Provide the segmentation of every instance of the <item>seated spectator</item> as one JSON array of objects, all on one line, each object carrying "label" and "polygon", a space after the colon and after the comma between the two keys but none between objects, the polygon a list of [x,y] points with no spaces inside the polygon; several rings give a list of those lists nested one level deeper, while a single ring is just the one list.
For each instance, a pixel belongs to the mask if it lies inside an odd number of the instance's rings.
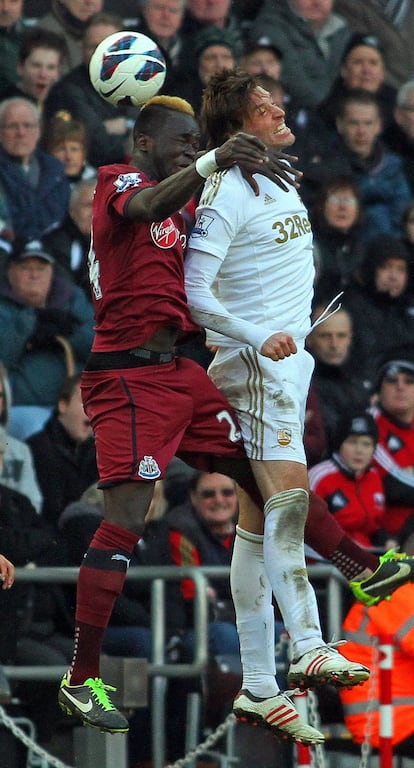
[{"label": "seated spectator", "polygon": [[243,54],[240,60],[240,66],[246,71],[256,75],[260,75],[265,74],[277,80],[282,79],[283,65],[283,55],[277,45],[273,45],[267,36],[247,40]]},{"label": "seated spectator", "polygon": [[11,389],[5,366],[0,361],[0,424],[6,434],[6,443],[2,466],[2,471],[0,475],[0,483],[17,491],[28,498],[37,512],[41,511],[42,497],[34,467],[32,454],[27,444],[7,432],[8,427],[9,415],[12,402],[11,397]]},{"label": "seated spectator", "polygon": [[409,268],[410,272],[409,288],[412,293],[414,286],[414,200],[412,200],[405,210],[403,214],[401,222],[402,240],[408,251],[410,256]]},{"label": "seated spectator", "polygon": [[207,28],[198,34],[195,40],[192,54],[195,65],[195,71],[188,67],[188,62],[185,68],[178,71],[175,87],[175,94],[189,101],[197,115],[200,115],[203,89],[213,74],[224,69],[231,69],[236,65],[235,50],[232,37],[225,29]]},{"label": "seated spectator", "polygon": [[89,139],[85,125],[78,121],[70,119],[66,120],[58,117],[50,121],[45,132],[43,143],[44,149],[63,163],[66,175],[72,186],[78,181],[96,178],[97,170],[88,162],[89,144]]},{"label": "seated spectator", "polygon": [[357,89],[362,89],[372,93],[376,96],[380,110],[382,122],[382,133],[393,123],[393,110],[396,98],[396,89],[385,82],[385,66],[382,49],[377,38],[369,34],[354,34],[348,42],[344,51],[338,76],[335,80],[327,97],[318,106],[315,116],[317,120],[309,123],[309,132],[320,130],[322,126],[329,131],[335,130],[335,123],[340,105],[346,95],[351,91]]},{"label": "seated spectator", "polygon": [[39,238],[62,222],[66,214],[69,200],[70,186],[60,162],[39,148],[41,129],[39,109],[31,101],[18,97],[3,101],[0,105],[0,183],[4,187],[13,229],[16,236],[22,238]]},{"label": "seated spectator", "polygon": [[16,83],[10,85],[3,94],[2,99],[20,96],[31,100],[41,109],[50,89],[60,78],[65,57],[65,41],[62,36],[50,31],[35,27],[24,35],[21,44],[17,68],[18,78]]},{"label": "seated spectator", "polygon": [[82,61],[56,84],[51,90],[44,106],[45,135],[47,135],[49,121],[56,117],[75,120],[84,124],[91,141],[88,153],[88,162],[95,168],[105,164],[124,162],[132,147],[131,140],[132,127],[139,109],[135,107],[117,107],[104,100],[97,92],[91,83],[89,75],[89,63],[92,55],[98,44],[109,35],[122,30],[122,20],[117,16],[106,13],[98,13],[88,20],[82,39]]},{"label": "seated spectator", "polygon": [[23,0],[13,0],[13,2],[2,2],[0,5],[0,70],[2,74],[0,85],[0,99],[3,98],[4,90],[11,84],[15,83],[18,77],[17,70],[21,42],[24,34],[28,28],[23,17]]},{"label": "seated spectator", "polygon": [[185,13],[181,29],[184,42],[181,59],[184,66],[190,64],[188,54],[188,50],[192,50],[197,43],[197,38],[200,33],[202,34],[208,28],[213,27],[226,33],[235,52],[235,56],[237,59],[242,55],[243,47],[242,30],[237,16],[233,13],[231,0],[215,0],[215,2],[205,2],[205,0],[187,0]]},{"label": "seated spectator", "polygon": [[371,548],[380,544],[378,536],[381,532],[385,508],[384,491],[379,472],[373,465],[373,457],[378,438],[378,431],[373,417],[367,412],[355,412],[340,424],[337,434],[337,450],[326,460],[312,467],[309,471],[309,486],[317,495],[326,500],[329,510],[352,539],[364,547]]},{"label": "seated spectator", "polygon": [[399,236],[401,215],[411,199],[411,192],[404,172],[401,158],[387,149],[380,137],[382,130],[382,122],[379,105],[375,95],[367,91],[356,89],[348,93],[341,102],[336,118],[336,133],[330,142],[326,142],[326,135],[313,134],[308,137],[302,157],[302,168],[304,176],[301,182],[301,192],[308,206],[312,205],[321,184],[339,175],[347,175],[353,177],[360,187],[364,209],[364,240],[368,240],[381,232]]},{"label": "seated spectator", "polygon": [[[235,483],[228,477],[215,472],[211,474],[198,472],[189,480],[189,494],[187,502],[168,511],[165,516],[165,522],[168,526],[172,561],[178,565],[185,566],[230,565],[234,541],[238,508],[238,502]],[[225,653],[239,655],[239,645],[230,588],[229,578],[209,580],[208,594],[210,615],[208,631],[209,637],[209,651],[212,656]],[[186,607],[187,621],[187,644],[191,648],[193,644],[193,617],[194,583],[189,579],[184,579],[181,583],[181,588]]]},{"label": "seated spectator", "polygon": [[283,82],[292,99],[292,106],[295,111],[299,109],[313,110],[326,96],[339,70],[342,54],[351,34],[347,22],[333,10],[333,0],[327,0],[323,3],[311,4],[306,0],[280,0],[277,4],[270,0],[265,0],[250,28],[250,36],[259,39],[266,40],[281,51],[283,58]]},{"label": "seated spectator", "polygon": [[194,477],[198,470],[196,470],[177,457],[173,457],[167,468],[165,477],[163,481],[163,493],[166,503],[166,512],[170,509],[181,505],[187,502],[188,498],[189,484],[190,480]]},{"label": "seated spectator", "polygon": [[354,333],[354,349],[360,375],[373,384],[379,364],[385,354],[392,353],[396,345],[411,344],[414,338],[414,297],[410,290],[410,271],[411,257],[405,245],[400,239],[385,235],[380,235],[367,243],[362,263],[359,272],[359,283],[355,283],[346,290],[342,300],[343,306],[347,308],[353,319]]},{"label": "seated spectator", "polygon": [[9,375],[13,401],[10,416],[9,430],[15,436],[24,439],[32,432],[41,428],[57,402],[60,389],[70,370],[75,372],[83,369],[92,344],[93,334],[93,314],[90,302],[83,291],[62,274],[55,271],[55,261],[40,241],[17,242],[9,260],[7,269],[0,282],[0,325],[2,340],[1,356]]},{"label": "seated spectator", "polygon": [[386,65],[387,81],[397,87],[411,77],[414,71],[414,52],[412,44],[414,29],[414,5],[404,0],[366,0],[356,3],[355,0],[336,0],[336,11],[346,18],[353,31],[377,37],[384,51]]},{"label": "seated spectator", "polygon": [[[315,360],[315,367],[311,382],[310,392],[315,389],[326,434],[328,455],[337,447],[337,433],[341,419],[355,409],[363,410],[369,405],[370,389],[359,372],[360,358],[355,365],[355,356],[352,345],[353,339],[353,324],[351,314],[343,307],[334,314],[315,327],[307,339],[307,347]],[[316,321],[326,307],[326,303],[316,303],[312,315],[312,322]]]},{"label": "seated spectator", "polygon": [[38,21],[39,26],[45,29],[50,30],[63,35],[66,43],[67,53],[67,59],[65,71],[70,71],[81,63],[82,59],[82,40],[90,18],[95,14],[103,11],[104,0],[90,0],[86,3],[75,0],[52,0],[51,9],[48,13],[41,17]]},{"label": "seated spectator", "polygon": [[[378,647],[378,642],[381,635],[392,636],[393,652],[391,681],[392,725],[390,736],[393,754],[402,754],[412,756],[414,747],[414,727],[413,715],[414,701],[412,689],[412,682],[414,671],[414,631],[412,619],[414,608],[414,585],[410,583],[399,587],[394,593],[390,601],[383,601],[370,608],[357,603],[352,606],[343,623],[344,635],[347,642],[341,650],[344,656],[352,658],[356,657],[371,669],[371,684],[342,690],[340,696],[343,705],[345,724],[351,735],[354,742],[358,744],[368,743],[371,747],[378,749],[381,744],[383,729],[380,724],[382,698],[380,694],[380,683],[382,655]],[[414,518],[410,518],[402,530],[399,538],[399,542],[408,555],[414,556],[413,532],[414,528]]]},{"label": "seated spectator", "polygon": [[334,295],[341,289],[345,289],[350,283],[352,278],[362,259],[361,236],[361,228],[363,224],[363,208],[360,191],[356,182],[350,177],[339,176],[331,179],[321,190],[310,213],[311,220],[314,237],[314,253],[318,268],[318,272],[316,281],[317,291],[325,295]]},{"label": "seated spectator", "polygon": [[60,227],[45,236],[44,242],[48,250],[52,253],[56,261],[60,265],[76,284],[80,286],[85,292],[87,299],[90,300],[90,285],[88,273],[87,256],[90,245],[90,239],[92,215],[92,206],[96,182],[94,178],[79,181],[73,185],[70,198],[68,214]]},{"label": "seated spectator", "polygon": [[394,546],[407,519],[414,515],[414,347],[411,345],[403,349],[396,347],[378,371],[376,386],[377,401],[370,410],[377,424],[379,439],[374,456],[375,463],[383,480],[386,504],[384,528],[390,539],[388,546]]},{"label": "seated spectator", "polygon": [[[41,665],[46,664],[65,665],[70,660],[72,644],[71,640],[73,620],[65,602],[62,591],[58,585],[35,585],[24,581],[2,596],[2,616],[7,615],[7,621],[0,622],[0,636],[1,662],[26,665]],[[16,566],[28,568],[61,564],[59,548],[53,535],[41,515],[37,514],[27,497],[5,486],[0,483],[0,518],[2,551],[7,559],[12,559]],[[33,720],[37,728],[39,740],[43,741],[50,736],[59,717],[59,710],[51,691],[52,683],[24,682],[13,684],[13,694],[23,700],[25,713]],[[0,471],[7,437],[4,430],[0,427]]]},{"label": "seated spectator", "polygon": [[389,148],[401,157],[403,164],[403,168],[410,187],[411,193],[414,197],[414,81],[413,79],[406,82],[398,89],[394,111],[394,121],[384,133],[384,140]]},{"label": "seated spectator", "polygon": [[84,491],[93,483],[97,481],[96,453],[92,430],[83,408],[80,385],[80,375],[75,375],[65,380],[61,388],[55,409],[42,430],[31,435],[27,440],[31,450],[39,483],[43,496],[42,514],[51,526],[56,526],[60,515],[68,504],[79,499]]}]

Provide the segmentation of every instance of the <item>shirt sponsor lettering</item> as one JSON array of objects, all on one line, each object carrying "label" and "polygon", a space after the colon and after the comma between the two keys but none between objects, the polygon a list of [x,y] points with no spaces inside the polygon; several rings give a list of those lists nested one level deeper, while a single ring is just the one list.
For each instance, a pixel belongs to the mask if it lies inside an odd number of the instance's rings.
[{"label": "shirt sponsor lettering", "polygon": [[168,249],[174,246],[179,238],[180,234],[170,217],[162,222],[154,222],[151,224],[150,231],[151,237],[155,245],[163,249]]}]

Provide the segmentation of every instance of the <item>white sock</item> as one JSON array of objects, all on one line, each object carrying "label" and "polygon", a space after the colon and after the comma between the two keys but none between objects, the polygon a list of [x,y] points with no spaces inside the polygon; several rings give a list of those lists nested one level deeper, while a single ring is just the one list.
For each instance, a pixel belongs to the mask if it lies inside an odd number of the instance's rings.
[{"label": "white sock", "polygon": [[318,609],[315,593],[308,579],[304,554],[304,528],[308,506],[308,493],[304,489],[298,488],[281,492],[270,497],[264,507],[265,519],[263,548],[266,571],[282,616],[285,627],[291,639],[293,658],[299,657],[310,649],[323,645]]},{"label": "white sock", "polygon": [[265,571],[263,553],[263,536],[251,533],[237,526],[230,574],[232,595],[235,608],[243,674],[242,687],[247,689],[253,695],[264,698],[276,695],[280,690],[276,681],[274,612],[272,601],[272,589]]}]

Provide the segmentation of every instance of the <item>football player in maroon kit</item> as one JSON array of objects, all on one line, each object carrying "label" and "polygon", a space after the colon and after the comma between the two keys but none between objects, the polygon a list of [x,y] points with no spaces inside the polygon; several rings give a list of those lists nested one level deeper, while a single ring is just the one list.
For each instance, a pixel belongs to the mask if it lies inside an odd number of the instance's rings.
[{"label": "football player in maroon kit", "polygon": [[[249,175],[256,170],[282,185],[293,182],[276,158],[268,158],[265,145],[255,137],[240,133],[198,158],[199,129],[189,103],[174,97],[160,96],[150,100],[140,112],[134,131],[134,150],[130,164],[103,166],[99,171],[93,211],[89,272],[96,323],[93,348],[82,378],[83,405],[95,433],[100,485],[104,492],[105,518],[94,535],[80,569],[78,581],[74,654],[71,668],[60,683],[59,702],[65,712],[80,717],[84,723],[109,732],[128,732],[128,721],[112,704],[109,691],[114,690],[100,679],[99,660],[103,636],[117,596],[121,594],[131,554],[143,531],[155,481],[164,476],[165,469],[175,454],[203,471],[218,471],[233,477],[257,504],[261,515],[262,502],[253,479],[232,408],[210,380],[204,370],[193,361],[175,356],[175,346],[200,331],[191,318],[184,290],[183,256],[186,239],[184,220],[179,212],[210,174],[238,163],[254,191],[258,183]],[[327,558],[341,552],[341,561],[353,569],[351,573],[370,575],[377,565],[375,557],[372,563],[348,541],[321,501],[312,510],[305,541]],[[296,712],[290,713],[288,734],[307,743],[323,742],[323,735],[302,721]],[[387,594],[393,589],[387,582]]]}]

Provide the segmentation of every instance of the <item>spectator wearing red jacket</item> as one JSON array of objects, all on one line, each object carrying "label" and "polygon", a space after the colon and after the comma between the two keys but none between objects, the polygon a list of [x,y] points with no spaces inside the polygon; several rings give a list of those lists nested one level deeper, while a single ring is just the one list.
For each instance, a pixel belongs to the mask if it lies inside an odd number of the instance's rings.
[{"label": "spectator wearing red jacket", "polygon": [[374,546],[382,529],[385,505],[383,484],[379,472],[373,465],[373,457],[378,438],[378,431],[373,417],[364,411],[353,415],[345,420],[338,438],[338,449],[326,460],[309,469],[309,478],[310,488],[319,496],[325,499],[330,511],[349,536],[360,545],[368,548]]},{"label": "spectator wearing red jacket", "polygon": [[376,422],[379,435],[378,443],[374,456],[374,460],[383,480],[386,502],[386,512],[384,526],[390,538],[388,543],[391,547],[407,519],[414,515],[414,348],[412,347],[396,348],[379,369],[376,382],[377,402],[370,410]]}]

